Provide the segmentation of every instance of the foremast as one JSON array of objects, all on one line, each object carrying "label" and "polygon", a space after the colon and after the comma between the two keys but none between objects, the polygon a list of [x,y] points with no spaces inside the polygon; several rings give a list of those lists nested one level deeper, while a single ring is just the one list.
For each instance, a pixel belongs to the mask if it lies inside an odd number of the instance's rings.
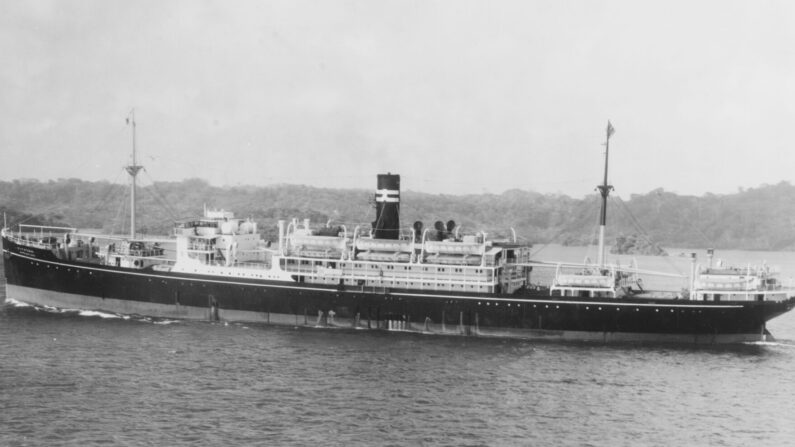
[{"label": "foremast", "polygon": [[613,186],[608,184],[608,169],[609,143],[610,137],[614,134],[615,130],[609,120],[606,129],[605,156],[604,177],[602,185],[597,186],[597,188],[600,192],[602,199],[600,218],[598,257],[598,264],[600,268],[604,267],[605,259],[605,245],[604,245],[606,221],[607,199],[611,190],[613,190]]},{"label": "foremast", "polygon": [[136,179],[138,172],[144,167],[136,164],[136,125],[134,113],[134,109],[132,109],[126,120],[127,124],[132,126],[132,164],[125,167],[126,170],[131,177],[131,195],[130,232],[130,238],[135,240],[136,230]]}]

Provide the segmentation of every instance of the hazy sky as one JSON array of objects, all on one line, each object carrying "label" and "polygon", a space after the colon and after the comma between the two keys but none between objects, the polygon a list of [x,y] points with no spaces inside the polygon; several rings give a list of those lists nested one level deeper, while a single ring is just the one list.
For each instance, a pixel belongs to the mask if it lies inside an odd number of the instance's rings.
[{"label": "hazy sky", "polygon": [[445,193],[502,192],[510,187],[580,196],[591,193],[602,176],[604,129],[609,118],[617,130],[611,141],[611,181],[621,196],[662,188],[683,194],[724,193],[792,179],[795,155],[795,2],[789,1],[384,1],[218,1],[0,0],[0,180],[76,178],[125,182],[132,140],[124,119],[134,106],[138,125],[139,161],[146,166],[143,183],[199,177],[218,185],[296,183],[330,187],[373,188],[376,173],[401,173],[403,189]]}]

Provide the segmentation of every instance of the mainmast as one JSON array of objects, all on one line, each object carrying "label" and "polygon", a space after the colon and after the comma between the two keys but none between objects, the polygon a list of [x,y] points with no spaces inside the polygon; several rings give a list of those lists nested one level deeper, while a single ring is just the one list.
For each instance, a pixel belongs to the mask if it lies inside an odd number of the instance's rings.
[{"label": "mainmast", "polygon": [[131,211],[130,234],[130,239],[135,239],[136,229],[136,201],[135,197],[136,191],[136,177],[138,173],[143,167],[136,164],[136,124],[134,114],[134,109],[132,109],[126,120],[127,124],[132,126],[132,165],[124,167],[131,177]]},{"label": "mainmast", "polygon": [[604,267],[605,249],[604,242],[606,222],[607,199],[611,190],[613,190],[613,186],[608,184],[608,167],[609,145],[610,137],[614,134],[615,130],[609,120],[606,129],[605,156],[604,179],[602,185],[597,186],[597,188],[600,192],[602,199],[600,218],[599,243],[598,252],[598,264],[600,267]]}]

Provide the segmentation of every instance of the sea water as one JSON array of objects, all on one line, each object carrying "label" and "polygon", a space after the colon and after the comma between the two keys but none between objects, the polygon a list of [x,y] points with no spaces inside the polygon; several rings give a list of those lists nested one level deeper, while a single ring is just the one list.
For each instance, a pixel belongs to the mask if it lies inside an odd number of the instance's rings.
[{"label": "sea water", "polygon": [[[446,445],[666,446],[671,445],[770,446],[792,445],[795,441],[795,374],[795,312],[769,322],[777,342],[724,346],[698,346],[536,342],[333,329],[317,329],[148,319],[74,310],[38,309],[11,301],[0,309],[0,445],[288,445]],[[782,278],[792,272],[791,253],[734,252],[723,254],[783,266]],[[582,255],[569,247],[549,247],[546,258]],[[642,259],[639,268],[654,269],[652,263],[689,262],[677,257]]]}]

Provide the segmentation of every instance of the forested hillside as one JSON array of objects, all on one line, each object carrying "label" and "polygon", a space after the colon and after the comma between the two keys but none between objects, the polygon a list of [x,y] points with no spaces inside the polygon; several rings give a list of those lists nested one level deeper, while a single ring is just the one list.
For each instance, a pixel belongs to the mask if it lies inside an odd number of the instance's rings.
[{"label": "forested hillside", "polygon": [[[660,189],[624,200],[614,197],[609,202],[608,235],[611,241],[621,237],[630,237],[670,247],[757,249],[766,250],[795,250],[795,187],[785,182],[724,195],[682,196]],[[281,218],[310,218],[315,222],[367,226],[373,218],[373,191],[328,189],[294,185],[282,185],[263,187],[215,187],[202,180],[192,179],[179,182],[160,182],[141,187],[138,192],[138,225],[140,231],[152,234],[167,234],[175,221],[200,215],[204,206],[234,211],[238,216],[254,218],[268,238],[275,236],[275,221]],[[402,224],[408,228],[414,220],[421,220],[428,226],[439,220],[455,220],[466,231],[484,230],[493,235],[509,236],[511,226],[520,237],[538,243],[551,242],[580,245],[592,243],[597,234],[599,199],[596,193],[582,200],[559,195],[512,190],[499,194],[460,195],[438,195],[406,191],[402,192]],[[129,231],[129,194],[127,186],[105,182],[88,182],[75,179],[61,179],[47,182],[17,180],[0,183],[0,210],[6,212],[8,223],[43,223],[98,229],[119,234]]]}]

